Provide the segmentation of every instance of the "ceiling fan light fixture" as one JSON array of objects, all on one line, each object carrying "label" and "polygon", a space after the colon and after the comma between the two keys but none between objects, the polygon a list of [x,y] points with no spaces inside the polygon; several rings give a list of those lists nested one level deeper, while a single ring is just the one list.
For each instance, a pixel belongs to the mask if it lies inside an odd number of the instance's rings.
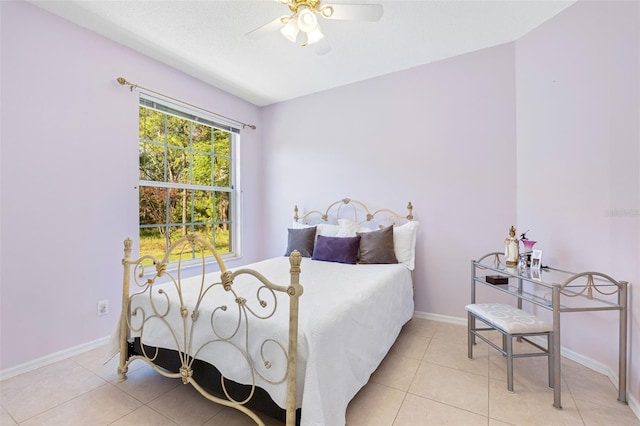
[{"label": "ceiling fan light fixture", "polygon": [[376,3],[354,3],[350,2],[322,5],[325,0],[273,0],[288,8],[290,13],[261,26],[246,34],[248,38],[255,39],[277,29],[288,40],[292,42],[299,42],[302,47],[311,44],[315,44],[315,52],[320,55],[328,53],[330,49],[330,44],[320,29],[319,23],[320,15],[323,19],[343,21],[348,20],[371,22],[376,22],[383,16],[383,5]]},{"label": "ceiling fan light fixture", "polygon": [[307,33],[313,30],[317,27],[317,19],[316,15],[309,7],[305,6],[301,6],[298,10],[297,24],[299,29]]},{"label": "ceiling fan light fixture", "polygon": [[323,6],[319,11],[322,15],[322,16],[326,18],[330,18],[333,15],[334,11],[333,7],[330,5],[326,5],[328,6]]},{"label": "ceiling fan light fixture", "polygon": [[317,42],[324,38],[324,36],[320,29],[319,25],[316,25],[316,27],[307,33],[307,44],[312,44]]},{"label": "ceiling fan light fixture", "polygon": [[285,26],[280,29],[281,34],[291,42],[296,42],[299,31],[298,25],[296,19],[289,19]]}]

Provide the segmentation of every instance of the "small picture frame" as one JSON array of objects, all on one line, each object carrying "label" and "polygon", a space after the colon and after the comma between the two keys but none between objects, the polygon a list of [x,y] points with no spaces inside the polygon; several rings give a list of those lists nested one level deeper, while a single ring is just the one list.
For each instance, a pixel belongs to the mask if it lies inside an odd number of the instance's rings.
[{"label": "small picture frame", "polygon": [[531,256],[531,266],[530,264],[531,269],[535,269],[539,270],[541,267],[542,250],[533,250]]}]

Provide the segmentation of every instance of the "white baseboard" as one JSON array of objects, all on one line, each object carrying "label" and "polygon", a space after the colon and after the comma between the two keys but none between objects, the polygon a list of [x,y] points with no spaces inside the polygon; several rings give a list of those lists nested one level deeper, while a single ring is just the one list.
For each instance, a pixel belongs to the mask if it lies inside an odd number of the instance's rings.
[{"label": "white baseboard", "polygon": [[414,311],[414,317],[422,319],[430,320],[447,323],[458,325],[467,326],[467,319],[463,318],[448,316],[437,314],[428,313],[419,311]]},{"label": "white baseboard", "polygon": [[83,353],[105,345],[109,342],[110,337],[106,335],[106,337],[57,352],[28,362],[23,364],[0,371],[0,381],[2,381],[21,374],[29,372],[54,363]]},{"label": "white baseboard", "polygon": [[[604,364],[564,347],[561,347],[561,355],[584,366],[608,377],[616,389],[618,389],[618,375],[608,366]],[[467,318],[462,318],[429,313],[418,311],[414,311],[414,317],[424,319],[465,326],[467,325]],[[634,396],[627,392],[627,396],[628,404],[634,414],[640,419],[640,402]],[[533,336],[532,340],[541,345],[545,344],[545,339]]]}]

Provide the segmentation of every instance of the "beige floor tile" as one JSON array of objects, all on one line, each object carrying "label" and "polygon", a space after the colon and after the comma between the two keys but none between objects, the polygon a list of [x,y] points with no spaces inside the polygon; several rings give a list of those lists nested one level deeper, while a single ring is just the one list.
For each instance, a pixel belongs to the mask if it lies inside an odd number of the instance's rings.
[{"label": "beige floor tile", "polygon": [[388,354],[374,373],[371,378],[373,382],[391,387],[398,390],[407,391],[411,383],[420,364],[419,360],[392,354]]},{"label": "beige floor tile", "polygon": [[508,392],[504,382],[495,380],[489,380],[489,417],[500,421],[517,425],[583,425],[582,421],[575,404],[569,393],[565,392],[562,397],[562,409],[554,409],[553,404],[553,389],[547,389],[543,391],[536,389],[528,389],[523,385],[514,392]]},{"label": "beige floor tile", "polygon": [[405,396],[405,392],[375,383],[367,383],[359,392],[349,404],[347,409],[346,418],[346,422],[347,426],[387,426],[392,424],[399,410]]},{"label": "beige floor tile", "polygon": [[571,393],[576,400],[595,402],[599,404],[614,408],[619,408],[621,404],[617,401],[618,395],[618,391],[608,377],[592,370],[588,370],[571,368],[562,369],[564,379]]},{"label": "beige floor tile", "polygon": [[495,419],[489,418],[488,426],[522,426],[520,425],[515,425],[497,420]]},{"label": "beige floor tile", "polygon": [[431,338],[419,333],[419,332],[403,329],[398,338],[390,350],[390,353],[420,360],[422,360],[431,339]]},{"label": "beige floor tile", "polygon": [[3,381],[0,390],[2,406],[13,418],[18,423],[59,405],[85,393],[104,385],[107,382],[70,359],[58,362],[7,380]]},{"label": "beige floor tile", "polygon": [[473,359],[468,359],[468,350],[465,338],[464,345],[458,341],[440,338],[436,335],[431,341],[423,359],[424,361],[481,375],[488,376],[488,360],[489,346],[480,340],[473,348]]},{"label": "beige floor tile", "polygon": [[438,326],[438,322],[418,318],[414,318],[404,325],[402,332],[409,332],[421,335],[425,337],[430,338],[434,335],[436,330]]},{"label": "beige floor tile", "polygon": [[436,330],[433,336],[435,338],[458,342],[466,344],[468,334],[467,327],[455,324],[445,323],[438,323]]},{"label": "beige floor tile", "polygon": [[70,359],[90,370],[93,370],[103,364],[106,360],[107,350],[104,345],[74,356]]},{"label": "beige floor tile", "polygon": [[169,418],[181,426],[202,425],[221,411],[223,406],[208,400],[201,395],[190,385],[185,385],[181,384],[146,405]]},{"label": "beige floor tile", "polygon": [[585,425],[586,426],[635,426],[640,425],[640,421],[633,413],[626,404],[618,403],[619,407],[610,407],[606,405],[601,405],[594,402],[590,402],[579,400],[575,401]]},{"label": "beige floor tile", "polygon": [[[238,410],[228,407],[224,407],[221,411],[203,425],[204,426],[255,426],[256,423],[248,416]],[[265,424],[267,426],[284,426],[284,423],[260,413],[256,413]]]},{"label": "beige floor tile", "polygon": [[177,424],[171,420],[146,406],[142,406],[131,413],[110,424],[110,426],[177,426]]},{"label": "beige floor tile", "polygon": [[419,367],[409,392],[439,402],[486,416],[488,412],[488,378],[480,375],[443,366],[423,361]]},{"label": "beige floor tile", "polygon": [[441,426],[450,425],[470,426],[477,425],[487,426],[487,417],[428,399],[423,398],[412,394],[407,394],[393,425],[398,426],[435,425]]},{"label": "beige floor tile", "polygon": [[[119,380],[117,369],[119,364],[119,360],[117,357],[112,359],[105,364],[90,365],[90,364],[85,367],[88,368],[93,372],[102,378],[110,382],[114,382]],[[134,362],[129,366],[128,370],[128,374],[132,373],[135,370],[144,366],[142,362]]]},{"label": "beige floor tile", "polygon": [[89,424],[93,426],[108,425],[136,409],[142,404],[110,384],[105,384],[100,388],[93,390],[28,420],[19,425],[24,426],[42,425],[81,426]]},{"label": "beige floor tile", "polygon": [[182,385],[181,379],[177,378],[167,378],[162,375],[149,366],[145,366],[132,372],[127,375],[127,380],[120,382],[114,382],[115,386],[144,403],[147,403],[155,399],[178,386]]},{"label": "beige floor tile", "polygon": [[12,426],[17,425],[17,424],[11,416],[4,408],[0,408],[0,425],[5,426]]}]

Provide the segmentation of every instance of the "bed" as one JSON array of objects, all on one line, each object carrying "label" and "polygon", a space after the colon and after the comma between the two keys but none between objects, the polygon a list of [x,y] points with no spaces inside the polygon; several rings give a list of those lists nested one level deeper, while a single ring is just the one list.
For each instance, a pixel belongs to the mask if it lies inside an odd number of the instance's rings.
[{"label": "bed", "polygon": [[[413,271],[415,264],[415,245],[418,223],[414,221],[411,202],[407,207],[409,214],[401,215],[389,209],[371,210],[361,202],[346,198],[333,203],[325,210],[311,210],[302,214],[295,206],[293,223],[287,230],[286,254],[229,271],[210,243],[196,235],[190,235],[175,242],[162,260],[147,256],[131,259],[131,240],[125,241],[122,314],[117,335],[120,358],[117,374],[125,381],[129,363],[142,359],[166,377],[180,378],[210,400],[242,411],[259,424],[263,424],[256,411],[284,420],[289,425],[345,425],[347,404],[367,382],[395,341],[402,327],[413,315]],[[193,265],[182,265],[180,253],[203,253],[195,275]],[[170,256],[179,260],[169,265]],[[214,262],[204,254],[213,254]]]}]

